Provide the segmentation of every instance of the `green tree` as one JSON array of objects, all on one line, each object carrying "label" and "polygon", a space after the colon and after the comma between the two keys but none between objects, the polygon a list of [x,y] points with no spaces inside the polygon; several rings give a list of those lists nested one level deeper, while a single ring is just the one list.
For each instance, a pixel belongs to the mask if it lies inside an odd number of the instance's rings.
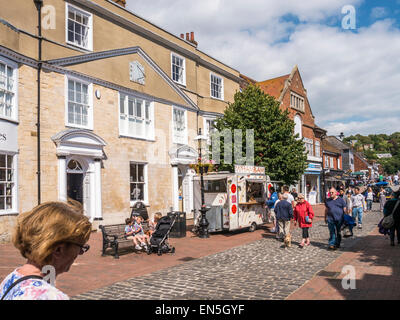
[{"label": "green tree", "polygon": [[[294,135],[294,121],[288,117],[289,112],[280,110],[280,103],[271,96],[267,95],[257,86],[250,85],[242,92],[237,92],[234,97],[234,102],[230,104],[224,113],[224,116],[218,120],[215,127],[221,133],[228,128],[234,136],[234,129],[241,129],[244,134],[247,129],[254,129],[254,165],[265,167],[266,173],[273,180],[278,181],[282,181],[287,184],[292,184],[299,180],[306,168],[306,161],[307,157],[303,141]],[[237,164],[237,159],[233,159],[233,164],[225,163],[222,158],[218,170],[228,170],[232,172],[234,164]],[[242,157],[245,157],[246,149],[246,137],[243,133],[242,144]],[[223,156],[225,145],[223,139],[221,139],[220,149]]]}]

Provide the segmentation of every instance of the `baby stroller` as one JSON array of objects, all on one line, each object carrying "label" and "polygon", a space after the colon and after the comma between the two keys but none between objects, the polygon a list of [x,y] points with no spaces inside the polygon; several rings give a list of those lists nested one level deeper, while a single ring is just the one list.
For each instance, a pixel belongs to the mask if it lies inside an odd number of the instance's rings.
[{"label": "baby stroller", "polygon": [[172,218],[167,216],[162,217],[158,222],[156,226],[155,230],[150,239],[150,246],[147,252],[149,254],[156,252],[160,256],[164,253],[175,253],[175,248],[170,246],[168,242],[168,238],[171,230],[174,224],[176,219],[176,215],[173,215]]},{"label": "baby stroller", "polygon": [[351,237],[353,236],[353,232],[352,230],[355,225],[356,227],[356,223],[353,217],[349,215],[345,214],[344,215],[344,221],[342,225],[341,229],[343,232],[343,236],[346,237]]}]

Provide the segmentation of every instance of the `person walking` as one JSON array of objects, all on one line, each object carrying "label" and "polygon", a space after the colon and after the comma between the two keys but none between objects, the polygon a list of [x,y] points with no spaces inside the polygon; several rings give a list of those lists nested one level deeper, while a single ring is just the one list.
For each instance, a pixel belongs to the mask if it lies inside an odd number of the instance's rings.
[{"label": "person walking", "polygon": [[304,195],[301,193],[297,196],[298,201],[294,210],[294,227],[298,223],[300,228],[302,229],[302,240],[298,247],[302,248],[305,246],[309,246],[310,242],[309,231],[312,226],[312,221],[314,217],[314,213],[311,205],[304,199]]},{"label": "person walking", "polygon": [[386,192],[384,188],[382,186],[379,193],[380,210],[382,212],[383,212],[384,206],[386,202]]},{"label": "person walking", "polygon": [[292,208],[294,208],[296,204],[295,201],[295,200],[292,194],[290,193],[289,192],[289,187],[287,186],[283,186],[283,192],[284,196],[286,193],[287,197],[285,200],[292,204]]},{"label": "person walking", "polygon": [[329,245],[328,249],[335,250],[340,247],[342,237],[341,236],[341,229],[346,211],[346,202],[341,198],[337,196],[337,192],[335,188],[330,188],[330,198],[327,199],[325,203],[325,223],[327,223],[330,235],[329,240]]},{"label": "person walking", "polygon": [[399,183],[399,177],[397,173],[396,173],[393,178],[394,182],[394,184],[396,187]]},{"label": "person walking", "polygon": [[354,190],[355,194],[351,196],[352,206],[352,217],[356,220],[357,218],[358,222],[358,228],[362,230],[362,225],[363,211],[365,208],[365,200],[364,196],[360,193],[360,191],[359,187],[355,187]]},{"label": "person walking", "polygon": [[293,197],[295,201],[297,201],[298,195],[296,188],[292,188],[292,190],[291,194]]},{"label": "person walking", "polygon": [[395,233],[397,236],[397,243],[400,244],[400,191],[397,191],[394,195],[392,199],[389,200],[385,203],[383,213],[385,217],[390,216],[388,215],[393,214],[393,218],[394,222],[393,226],[389,229],[390,231],[390,245],[393,246],[395,245],[394,241],[395,237]]},{"label": "person walking", "polygon": [[285,193],[282,196],[282,201],[279,201],[275,206],[275,210],[276,218],[278,223],[279,229],[278,239],[283,240],[290,232],[290,221],[293,217],[293,209],[292,205],[288,200],[288,195],[289,194]]},{"label": "person walking", "polygon": [[269,211],[269,217],[272,221],[273,225],[273,229],[271,229],[271,232],[276,232],[276,218],[274,210],[275,206],[275,203],[279,200],[278,193],[276,192],[274,187],[271,187],[270,189],[271,195],[269,199],[267,200],[266,205],[268,207]]},{"label": "person walking", "polygon": [[[92,230],[92,226],[89,220],[83,213],[83,209],[72,202],[67,203],[61,202],[47,202],[37,206],[30,211],[23,213],[18,216],[12,239],[14,245],[27,260],[25,264],[17,268],[4,279],[0,285],[0,300],[70,300],[67,295],[55,287],[55,278],[63,273],[68,272],[78,255],[85,253],[89,248],[88,241]],[[54,278],[49,283],[43,278],[47,275],[51,275],[52,270]]]},{"label": "person walking", "polygon": [[373,199],[375,194],[372,189],[371,187],[368,187],[366,194],[366,196],[367,210],[365,211],[372,211],[372,207]]}]

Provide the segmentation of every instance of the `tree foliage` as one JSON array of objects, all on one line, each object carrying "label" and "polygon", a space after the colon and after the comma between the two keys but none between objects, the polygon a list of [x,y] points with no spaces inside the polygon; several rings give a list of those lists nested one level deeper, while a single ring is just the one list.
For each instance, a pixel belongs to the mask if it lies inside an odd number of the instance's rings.
[{"label": "tree foliage", "polygon": [[[237,92],[234,97],[234,102],[229,105],[222,118],[218,120],[215,126],[219,133],[226,129],[231,130],[233,137],[233,129],[241,129],[243,133],[242,144],[242,157],[246,157],[246,129],[254,129],[254,165],[265,167],[266,173],[273,181],[282,181],[287,184],[292,184],[300,179],[306,168],[306,160],[307,158],[303,141],[298,139],[298,135],[294,136],[294,121],[289,118],[287,110],[283,111],[280,108],[280,103],[271,96],[267,95],[257,86],[250,85],[242,92]],[[222,158],[218,169],[233,171],[234,164],[237,164],[237,159],[233,159],[233,164],[225,163]],[[221,139],[221,155],[223,155],[225,146],[223,139]]]}]

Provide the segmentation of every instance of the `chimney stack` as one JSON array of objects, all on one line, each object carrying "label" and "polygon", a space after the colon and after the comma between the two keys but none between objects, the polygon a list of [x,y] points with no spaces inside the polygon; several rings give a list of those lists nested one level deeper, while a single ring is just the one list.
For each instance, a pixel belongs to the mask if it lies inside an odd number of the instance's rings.
[{"label": "chimney stack", "polygon": [[122,6],[122,7],[126,7],[126,0],[113,0],[114,2]]},{"label": "chimney stack", "polygon": [[[186,41],[193,43],[197,48],[198,43],[195,40],[194,36],[194,32],[189,32],[191,33],[186,33]],[[185,40],[185,36],[182,32],[180,35],[180,39],[181,38]]]}]

